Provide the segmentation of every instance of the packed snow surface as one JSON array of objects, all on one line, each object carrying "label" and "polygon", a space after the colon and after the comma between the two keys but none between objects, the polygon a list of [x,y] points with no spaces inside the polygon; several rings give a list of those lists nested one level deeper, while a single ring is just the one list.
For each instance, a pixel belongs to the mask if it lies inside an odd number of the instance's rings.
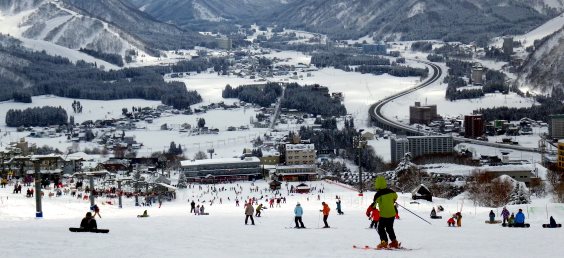
[{"label": "packed snow surface", "polygon": [[[217,196],[223,200],[223,205],[216,202],[210,206],[211,194],[205,193],[207,186],[201,191],[195,188],[178,191],[176,200],[163,203],[162,207],[133,207],[133,199],[125,199],[123,210],[114,205],[100,205],[102,219],[97,219],[98,227],[110,229],[110,234],[70,233],[68,227],[77,227],[89,206],[89,202],[67,196],[43,198],[44,219],[35,219],[34,199],[11,193],[11,187],[0,189],[0,229],[7,236],[3,240],[2,257],[185,257],[392,257],[493,257],[502,254],[507,257],[559,257],[564,250],[562,229],[543,229],[540,224],[548,222],[546,211],[560,223],[564,217],[564,205],[549,203],[545,200],[535,200],[532,205],[507,206],[512,213],[519,208],[523,209],[531,228],[505,228],[484,223],[491,208],[475,207],[471,201],[458,198],[451,200],[435,199],[434,203],[419,200],[417,204],[410,204],[410,195],[401,194],[398,203],[431,222],[432,226],[399,207],[400,220],[396,220],[394,226],[398,239],[403,246],[415,249],[411,251],[388,251],[354,250],[351,245],[365,245],[376,246],[379,240],[376,230],[368,228],[370,222],[364,213],[374,193],[366,193],[364,198],[358,197],[357,193],[340,186],[324,182],[313,182],[310,186],[325,190],[317,201],[317,193],[287,195],[284,183],[280,194],[287,197],[287,203],[263,211],[261,218],[255,218],[256,226],[244,225],[244,207],[235,207],[233,191],[221,192]],[[293,229],[293,210],[298,201],[304,208],[303,222],[308,229]],[[205,207],[210,216],[197,216],[190,214],[188,200],[199,200],[199,204],[206,200]],[[320,220],[321,201],[327,202],[332,209],[328,221],[332,229],[319,229],[323,224]],[[461,228],[449,228],[446,224],[449,215],[461,209],[463,217]],[[242,197],[273,196],[270,192],[249,193],[250,183],[238,182],[243,189]],[[443,205],[445,211],[438,214],[444,217],[440,220],[430,220],[428,215],[433,206]],[[341,196],[344,215],[336,215],[335,195]],[[267,186],[265,181],[257,181],[256,185],[263,191]],[[141,219],[137,218],[146,208],[150,217]],[[492,208],[499,218],[502,209]],[[98,203],[108,200],[101,198]],[[267,206],[266,201],[259,201]],[[233,185],[216,185],[229,187]]]}]

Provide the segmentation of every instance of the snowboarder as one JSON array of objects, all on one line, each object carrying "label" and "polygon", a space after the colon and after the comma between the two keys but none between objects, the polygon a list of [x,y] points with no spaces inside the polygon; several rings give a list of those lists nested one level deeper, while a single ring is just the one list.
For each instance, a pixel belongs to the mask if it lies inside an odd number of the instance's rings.
[{"label": "snowboarder", "polygon": [[89,230],[97,229],[97,224],[95,218],[93,217],[91,212],[87,212],[85,216],[82,220],[80,224],[80,228],[82,229]]},{"label": "snowboarder", "polygon": [[303,210],[299,202],[298,202],[294,210],[295,220],[295,228],[305,228],[304,224],[302,220],[303,212]]},{"label": "snowboarder", "polygon": [[489,214],[490,223],[494,223],[495,221],[495,214],[492,209]]},{"label": "snowboarder", "polygon": [[100,216],[98,217],[101,218],[99,206],[98,208],[97,204],[95,204],[91,207],[91,211],[94,211],[93,217],[95,217],[96,215]]},{"label": "snowboarder", "polygon": [[258,205],[256,209],[256,213],[255,215],[256,217],[260,217],[261,216],[261,212],[263,208],[263,207],[262,203]]},{"label": "snowboarder", "polygon": [[513,225],[515,222],[515,217],[513,213],[512,212],[508,220],[508,225]]},{"label": "snowboarder", "polygon": [[371,220],[370,228],[373,228],[378,229],[378,222],[380,218],[380,213],[378,209],[376,207],[377,203],[373,203],[367,208],[366,212],[366,216]]},{"label": "snowboarder", "polygon": [[555,220],[551,215],[549,221],[549,226],[553,228],[558,226],[557,225],[557,224]]},{"label": "snowboarder", "polygon": [[330,227],[327,222],[327,221],[330,211],[329,205],[324,202],[322,202],[322,210],[319,211],[323,213],[323,217],[324,227],[322,228],[330,228]]},{"label": "snowboarder", "polygon": [[147,210],[144,210],[143,214],[141,215],[136,216],[140,218],[149,217]]},{"label": "snowboarder", "polygon": [[510,212],[505,208],[507,207],[504,207],[501,213],[501,214],[503,218],[503,224],[507,223],[508,221],[509,215],[510,217]]},{"label": "snowboarder", "polygon": [[453,215],[447,222],[448,226],[450,227],[454,227],[455,225],[455,216]]},{"label": "snowboarder", "polygon": [[190,202],[191,208],[190,213],[195,213],[195,205],[196,205],[194,201],[192,200],[191,204]]},{"label": "snowboarder", "polygon": [[436,215],[436,211],[434,207],[433,207],[431,212],[430,214],[430,218],[435,219],[439,217]]},{"label": "snowboarder", "polygon": [[245,221],[245,225],[247,225],[249,217],[251,220],[252,225],[255,225],[253,217],[254,209],[251,202],[250,202],[246,204],[245,209],[245,214],[246,216]]},{"label": "snowboarder", "polygon": [[205,210],[204,205],[201,205],[200,208],[200,215],[207,215],[209,214],[205,213]]},{"label": "snowboarder", "polygon": [[[377,247],[378,249],[387,248],[399,248],[399,242],[397,241],[395,233],[393,227],[394,220],[397,214],[395,205],[394,205],[398,197],[397,193],[391,189],[387,188],[387,183],[385,177],[380,176],[375,179],[375,187],[377,191],[374,197],[374,203],[377,203],[380,210],[380,217],[378,225],[378,231],[380,238],[381,242]],[[388,234],[391,242],[388,246]]]},{"label": "snowboarder", "polygon": [[195,215],[199,215],[200,209],[200,205],[197,205],[195,211],[194,215],[195,213]]},{"label": "snowboarder", "polygon": [[517,227],[525,227],[525,216],[521,209],[519,209],[518,213],[515,215],[514,226]]},{"label": "snowboarder", "polygon": [[341,209],[341,201],[339,198],[337,202],[336,201],[338,215],[342,215],[344,214]]}]

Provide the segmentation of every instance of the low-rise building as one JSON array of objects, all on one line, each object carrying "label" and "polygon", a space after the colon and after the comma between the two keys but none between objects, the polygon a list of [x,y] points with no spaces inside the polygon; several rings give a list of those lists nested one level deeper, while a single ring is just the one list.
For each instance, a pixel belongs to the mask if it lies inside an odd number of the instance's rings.
[{"label": "low-rise building", "polygon": [[428,124],[435,119],[438,118],[437,111],[437,106],[435,105],[428,105],[422,106],[420,102],[415,102],[414,106],[410,106],[409,108],[410,120],[410,124]]},{"label": "low-rise building", "polygon": [[528,186],[531,181],[536,178],[534,171],[535,171],[533,165],[529,164],[523,164],[521,165],[515,165],[493,166],[484,166],[479,168],[479,171],[484,173],[494,175],[492,176],[498,177],[504,175],[509,176],[519,182],[524,182]]},{"label": "low-rise building", "polygon": [[276,165],[280,163],[280,154],[278,153],[274,153],[272,154],[263,154],[263,156],[259,158],[260,160],[260,164],[263,165]]},{"label": "low-rise building", "polygon": [[284,181],[313,181],[318,179],[318,173],[316,165],[292,165],[290,166],[276,166],[275,174],[279,180]]},{"label": "low-rise building", "polygon": [[311,165],[315,164],[316,158],[316,152],[314,144],[285,144],[285,161],[286,165]]},{"label": "low-rise building", "polygon": [[251,180],[261,178],[260,158],[252,157],[248,157],[243,159],[237,158],[222,158],[198,160],[187,160],[181,161],[181,172],[185,174],[186,178],[190,182],[213,183],[218,182],[242,180]]}]

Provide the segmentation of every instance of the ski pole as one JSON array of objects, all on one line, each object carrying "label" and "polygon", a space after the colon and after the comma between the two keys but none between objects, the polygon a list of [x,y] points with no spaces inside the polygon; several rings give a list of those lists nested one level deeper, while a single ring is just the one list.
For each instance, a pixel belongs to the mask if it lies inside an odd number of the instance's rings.
[{"label": "ski pole", "polygon": [[396,203],[396,204],[412,214],[424,221],[431,225],[432,225],[431,223],[418,215],[408,209],[401,205]]}]

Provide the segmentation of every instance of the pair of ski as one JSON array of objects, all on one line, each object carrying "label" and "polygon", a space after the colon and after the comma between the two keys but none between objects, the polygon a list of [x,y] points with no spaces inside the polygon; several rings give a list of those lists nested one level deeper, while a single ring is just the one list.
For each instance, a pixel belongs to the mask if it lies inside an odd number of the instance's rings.
[{"label": "pair of ski", "polygon": [[411,251],[416,249],[402,247],[400,243],[400,247],[398,248],[379,248],[367,246],[361,247],[363,246],[359,246],[353,245],[353,249],[365,250],[369,250],[388,251]]}]

